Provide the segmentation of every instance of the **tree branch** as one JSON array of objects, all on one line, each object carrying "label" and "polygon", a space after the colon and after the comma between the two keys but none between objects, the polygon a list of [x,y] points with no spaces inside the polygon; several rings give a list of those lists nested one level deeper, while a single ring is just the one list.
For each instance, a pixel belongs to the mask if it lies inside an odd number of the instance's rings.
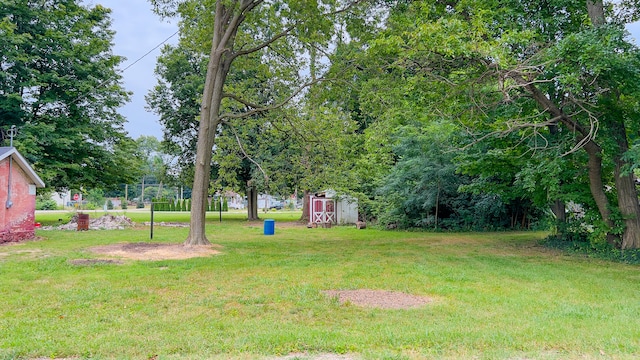
[{"label": "tree branch", "polygon": [[223,93],[223,98],[227,98],[232,99],[250,108],[259,108],[262,106],[261,105],[253,103],[250,102],[234,94],[230,93]]},{"label": "tree branch", "polygon": [[233,125],[227,122],[228,123],[225,123],[232,131],[235,137],[241,151],[245,157],[246,158],[251,162],[257,166],[258,168],[262,173],[265,179],[265,183],[267,183],[268,185],[269,178],[268,176],[259,163],[257,162],[251,157],[247,154],[242,144],[238,134]]},{"label": "tree branch", "polygon": [[244,118],[257,114],[274,110],[282,107],[298,95],[305,89],[317,83],[327,81],[331,81],[334,79],[315,79],[311,81],[304,84],[285,99],[281,102],[277,104],[270,106],[257,106],[252,110],[242,113],[236,114],[232,113],[228,113],[220,115],[220,120],[226,122],[233,119]]},{"label": "tree branch", "polygon": [[[244,50],[240,50],[232,54],[231,57],[232,59],[258,51],[266,47],[280,39],[290,34],[295,28],[304,23],[304,21],[300,22],[296,22],[291,25],[278,34],[273,37],[254,47]],[[369,0],[355,0],[343,8],[330,12],[324,13],[318,16],[323,17],[337,15],[345,12],[349,10],[359,4]],[[251,2],[251,7],[242,8],[242,13],[245,14],[250,11],[258,5],[263,2],[263,0]]]},{"label": "tree branch", "polygon": [[298,25],[296,24],[290,26],[282,32],[260,44],[252,48],[242,50],[232,53],[231,58],[234,59],[241,56],[256,52],[270,45],[280,39],[288,35]]}]

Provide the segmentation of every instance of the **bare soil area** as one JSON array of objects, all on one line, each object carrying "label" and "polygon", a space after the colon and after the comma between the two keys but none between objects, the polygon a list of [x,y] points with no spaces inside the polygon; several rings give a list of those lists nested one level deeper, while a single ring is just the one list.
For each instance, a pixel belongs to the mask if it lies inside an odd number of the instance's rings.
[{"label": "bare soil area", "polygon": [[185,246],[181,244],[140,243],[126,243],[122,244],[116,244],[92,247],[89,250],[102,255],[115,256],[126,259],[137,260],[150,260],[154,261],[165,260],[173,260],[212,256],[220,253],[220,246],[214,245],[192,246]]},{"label": "bare soil area", "polygon": [[317,354],[297,353],[293,353],[280,357],[270,357],[265,360],[354,360],[361,359],[360,357],[354,354],[339,354],[327,353]]},{"label": "bare soil area", "polygon": [[322,292],[327,296],[337,298],[341,304],[351,304],[364,307],[386,309],[405,309],[421,307],[433,301],[431,297],[413,295],[401,292],[380,290],[357,289],[359,290],[327,290]]},{"label": "bare soil area", "polygon": [[70,264],[78,266],[89,266],[93,265],[114,264],[122,264],[124,263],[120,260],[108,259],[76,259],[68,261]]},{"label": "bare soil area", "polygon": [[[173,227],[189,227],[190,225],[189,223],[179,222],[167,222],[161,221],[163,222],[154,222],[154,226]],[[144,222],[143,225],[146,226],[150,226],[152,222]]]}]

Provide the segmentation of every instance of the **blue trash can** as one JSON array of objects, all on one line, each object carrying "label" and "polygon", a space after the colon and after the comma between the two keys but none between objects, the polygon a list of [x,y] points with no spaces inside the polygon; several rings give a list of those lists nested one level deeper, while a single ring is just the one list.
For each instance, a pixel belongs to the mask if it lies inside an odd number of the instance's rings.
[{"label": "blue trash can", "polygon": [[273,219],[265,219],[264,222],[264,235],[274,235],[275,231],[275,220]]}]

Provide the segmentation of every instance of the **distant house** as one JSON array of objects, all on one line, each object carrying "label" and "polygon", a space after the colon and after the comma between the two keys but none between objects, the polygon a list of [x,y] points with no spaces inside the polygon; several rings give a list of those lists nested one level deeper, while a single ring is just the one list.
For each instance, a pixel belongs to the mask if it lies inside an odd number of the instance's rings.
[{"label": "distant house", "polygon": [[14,147],[0,147],[0,243],[20,241],[34,237],[35,219],[35,208],[36,188],[46,186],[43,182],[19,152]]},{"label": "distant house", "polygon": [[227,198],[228,204],[228,208],[231,209],[244,209],[245,205],[244,198],[240,195],[234,192],[230,191],[226,191],[224,196]]},{"label": "distant house", "polygon": [[336,192],[331,189],[326,191],[310,195],[309,202],[309,214],[311,223],[320,224],[330,223],[335,224],[355,224],[358,220],[358,206],[357,199],[347,196],[338,196]]},{"label": "distant house", "polygon": [[276,205],[280,207],[282,206],[280,201],[275,197],[271,195],[265,194],[259,194],[257,199],[258,203],[257,209],[268,209]]}]

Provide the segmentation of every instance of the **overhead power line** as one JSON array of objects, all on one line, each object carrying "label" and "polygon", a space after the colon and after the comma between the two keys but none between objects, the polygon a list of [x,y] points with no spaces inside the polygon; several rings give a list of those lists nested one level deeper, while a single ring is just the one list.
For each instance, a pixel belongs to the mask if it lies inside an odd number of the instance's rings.
[{"label": "overhead power line", "polygon": [[163,45],[180,32],[178,30],[175,32],[153,48],[133,62],[120,71],[123,73],[137,63],[143,59],[161,46]]},{"label": "overhead power line", "polygon": [[[115,72],[118,75],[122,75],[126,71],[132,67],[150,54],[161,46],[168,42],[172,38],[178,34],[180,30],[177,30],[171,35],[151,49],[134,61],[121,70]],[[95,87],[94,89],[100,88],[105,84],[113,80],[115,75],[104,80]],[[82,100],[92,94],[90,93],[88,94],[84,94],[77,97],[72,103],[76,103]]]}]

